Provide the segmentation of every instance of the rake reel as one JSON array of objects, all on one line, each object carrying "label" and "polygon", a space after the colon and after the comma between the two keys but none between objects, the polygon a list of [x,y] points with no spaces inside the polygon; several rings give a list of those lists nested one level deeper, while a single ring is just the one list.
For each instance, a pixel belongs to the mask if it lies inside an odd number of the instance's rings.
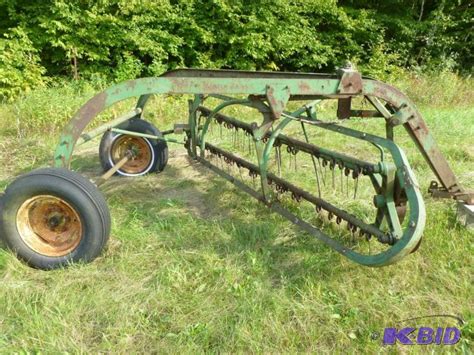
[{"label": "rake reel", "polygon": [[[177,70],[168,72],[159,77],[133,80],[118,84],[93,97],[76,114],[64,130],[54,156],[55,169],[40,170],[21,177],[8,188],[4,198],[0,231],[10,247],[34,267],[51,268],[79,260],[91,260],[99,254],[108,236],[111,221],[105,203],[93,184],[68,170],[75,147],[101,135],[100,158],[106,173],[95,182],[97,186],[113,175],[138,176],[165,169],[168,158],[168,143],[183,144],[191,158],[207,167],[294,224],[353,261],[366,266],[381,266],[394,263],[419,248],[426,218],[425,207],[416,178],[404,153],[394,141],[394,131],[399,125],[405,128],[439,180],[431,184],[430,191],[434,196],[452,198],[472,205],[474,196],[460,186],[413,103],[397,89],[378,81],[364,77],[348,67],[336,75],[316,74],[211,70]],[[188,120],[174,125],[172,129],[161,131],[142,118],[147,103],[153,94],[191,94]],[[85,127],[104,110],[117,102],[138,96],[136,107],[129,112],[85,134]],[[59,193],[50,185],[21,194],[17,185],[35,186],[35,177],[49,175],[77,192],[71,194]],[[382,118],[385,122],[385,137],[346,126],[355,118],[373,120]],[[246,117],[235,117],[235,107],[245,107]],[[337,112],[332,119],[323,119],[332,108]],[[97,215],[93,226],[87,219],[91,213]],[[87,204],[93,206],[87,215],[81,212]],[[169,136],[182,134],[182,139]],[[37,195],[46,197],[37,201]],[[355,108],[362,102],[366,106]]]}]

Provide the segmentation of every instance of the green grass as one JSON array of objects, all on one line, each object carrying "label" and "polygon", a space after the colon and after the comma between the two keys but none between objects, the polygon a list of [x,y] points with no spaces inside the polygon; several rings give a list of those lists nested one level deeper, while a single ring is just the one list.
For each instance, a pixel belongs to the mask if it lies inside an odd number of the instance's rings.
[{"label": "green grass", "polygon": [[[405,148],[417,176],[426,201],[427,224],[421,249],[395,265],[375,269],[356,265],[294,227],[204,168],[186,159],[181,148],[174,149],[168,166],[163,173],[136,179],[113,178],[102,189],[108,201],[113,219],[111,240],[105,253],[93,263],[47,272],[30,269],[7,251],[0,248],[0,352],[85,352],[114,352],[125,353],[148,352],[269,352],[366,353],[471,352],[473,344],[473,235],[456,222],[454,202],[431,199],[426,192],[432,174],[406,135],[401,131],[397,142]],[[0,106],[0,191],[19,174],[49,163],[61,127],[67,119],[92,93],[92,88],[67,85],[30,93],[13,104]],[[474,189],[473,115],[472,89],[466,84],[463,101],[447,107],[434,101],[428,106],[426,96],[415,96],[428,124],[462,184]],[[455,314],[465,319],[461,342],[451,347],[382,347],[380,338],[372,340],[373,333],[382,333],[385,327],[454,325],[445,319],[428,319],[403,323],[404,319],[431,314]],[[148,118],[160,127],[165,123],[186,121],[186,99],[155,100]],[[88,144],[73,165],[88,176],[100,174],[96,145]],[[382,125],[365,121],[354,125],[380,132]],[[427,97],[436,97],[436,91],[427,85]],[[438,87],[438,96],[442,100],[442,88]]]}]

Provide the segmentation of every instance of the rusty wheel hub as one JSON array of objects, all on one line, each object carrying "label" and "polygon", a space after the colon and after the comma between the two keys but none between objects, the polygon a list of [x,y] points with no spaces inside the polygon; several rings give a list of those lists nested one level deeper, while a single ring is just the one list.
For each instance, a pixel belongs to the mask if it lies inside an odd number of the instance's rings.
[{"label": "rusty wheel hub", "polygon": [[117,138],[113,144],[111,151],[111,156],[113,164],[116,164],[129,153],[131,154],[131,158],[119,169],[128,174],[140,174],[147,171],[151,167],[153,156],[152,148],[146,138],[123,135]]},{"label": "rusty wheel hub", "polygon": [[25,201],[20,207],[17,214],[17,228],[21,238],[27,245],[39,254],[50,256],[62,256],[66,255],[75,249],[79,244],[81,240],[83,227],[79,216],[76,210],[68,203],[62,199],[51,195],[39,195],[31,198]]}]

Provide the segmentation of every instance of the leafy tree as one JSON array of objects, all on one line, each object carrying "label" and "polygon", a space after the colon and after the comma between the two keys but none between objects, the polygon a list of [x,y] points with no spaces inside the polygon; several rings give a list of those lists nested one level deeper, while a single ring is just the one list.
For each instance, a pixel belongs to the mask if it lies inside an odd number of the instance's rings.
[{"label": "leafy tree", "polygon": [[0,99],[11,99],[23,91],[27,91],[34,87],[45,83],[43,76],[45,69],[39,63],[39,57],[36,50],[26,34],[21,28],[15,28],[4,34],[4,38],[0,40]]},{"label": "leafy tree", "polygon": [[[0,38],[7,51],[0,59],[0,68],[10,68],[15,62],[26,63],[26,57],[34,77],[44,73],[49,76],[89,77],[99,75],[108,80],[121,80],[140,76],[157,75],[168,69],[183,67],[229,68],[255,70],[330,71],[350,59],[372,75],[383,76],[395,72],[398,67],[438,70],[443,69],[472,72],[473,54],[473,3],[468,0],[187,0],[53,0],[49,1],[13,0],[0,0]],[[24,87],[29,87],[38,80],[29,78]],[[3,75],[3,81],[11,80],[12,73]],[[21,46],[19,51],[10,48]]]}]

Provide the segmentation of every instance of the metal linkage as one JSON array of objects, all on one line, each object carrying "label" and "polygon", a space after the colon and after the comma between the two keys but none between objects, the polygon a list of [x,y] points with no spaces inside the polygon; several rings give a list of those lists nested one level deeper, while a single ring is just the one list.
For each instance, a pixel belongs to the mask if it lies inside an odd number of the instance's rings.
[{"label": "metal linkage", "polygon": [[130,119],[138,116],[142,113],[142,109],[136,108],[131,111],[125,114],[120,116],[109,122],[98,127],[90,132],[81,134],[76,144],[79,145],[91,140],[92,139],[121,124]]}]

